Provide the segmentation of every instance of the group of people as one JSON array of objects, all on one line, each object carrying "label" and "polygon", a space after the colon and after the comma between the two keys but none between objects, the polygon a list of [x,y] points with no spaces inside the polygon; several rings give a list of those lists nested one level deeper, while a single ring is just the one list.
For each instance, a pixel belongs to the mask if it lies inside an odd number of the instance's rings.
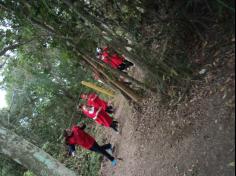
[{"label": "group of people", "polygon": [[88,102],[86,103],[88,104],[80,104],[77,108],[77,110],[81,110],[85,116],[86,115],[89,118],[93,119],[95,122],[108,128],[111,128],[118,133],[118,122],[113,120],[110,116],[109,114],[112,114],[114,111],[113,107],[107,103],[107,102],[102,99],[95,93],[90,93],[92,94],[82,94],[80,98]]},{"label": "group of people", "polygon": [[[76,148],[75,146],[78,145],[86,149],[102,154],[111,161],[113,167],[117,164],[117,160],[112,156],[112,144],[107,144],[100,146],[93,137],[84,131],[87,125],[83,124],[79,125],[73,125],[73,127],[69,129],[69,128],[64,130],[64,136],[65,142],[68,148],[68,152],[69,156],[75,156]],[[82,111],[85,116],[92,119],[97,123],[107,128],[111,128],[113,130],[117,133],[119,133],[118,128],[118,122],[112,119],[111,117],[114,111],[113,106],[102,99],[95,93],[83,94],[79,97],[85,101],[85,104],[81,104],[76,107],[77,111]],[[125,72],[131,67],[135,65],[123,57],[118,55],[118,54],[108,47],[102,48],[96,48],[96,58],[107,64],[112,68]],[[122,76],[118,79],[126,84],[130,84],[129,80],[128,80]],[[94,74],[95,80],[100,80],[98,74]]]},{"label": "group of people", "polygon": [[[111,161],[112,165],[115,166],[117,162],[117,160],[113,157],[111,153],[112,149],[112,145],[110,144],[106,144],[102,146],[99,145],[94,138],[84,131],[86,127],[85,123],[80,125],[75,125],[70,129],[68,129],[64,130],[64,134],[65,142],[68,147],[68,152],[69,156],[75,156],[75,146],[78,145],[86,149],[102,154]],[[114,110],[113,106],[102,99],[95,93],[91,93],[87,94],[83,93],[85,94],[81,94],[80,98],[87,102],[84,103],[86,104],[81,104],[77,106],[76,110],[82,111],[85,116],[92,119],[97,123],[105,127],[113,129],[117,134],[118,132],[118,122],[112,119],[111,117]]]}]

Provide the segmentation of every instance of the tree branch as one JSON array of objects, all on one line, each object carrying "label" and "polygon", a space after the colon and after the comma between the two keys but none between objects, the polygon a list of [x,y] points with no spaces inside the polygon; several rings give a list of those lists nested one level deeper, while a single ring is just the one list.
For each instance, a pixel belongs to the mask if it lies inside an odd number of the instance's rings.
[{"label": "tree branch", "polygon": [[21,43],[17,43],[15,44],[14,44],[4,48],[4,49],[0,51],[0,56],[1,56],[5,55],[7,51],[16,49],[18,47],[22,45]]}]

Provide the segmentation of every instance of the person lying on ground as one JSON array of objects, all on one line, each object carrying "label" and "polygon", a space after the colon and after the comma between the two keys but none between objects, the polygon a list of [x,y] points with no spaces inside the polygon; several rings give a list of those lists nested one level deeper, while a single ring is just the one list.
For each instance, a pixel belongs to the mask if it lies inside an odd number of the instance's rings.
[{"label": "person lying on ground", "polygon": [[113,105],[112,107],[111,103],[109,103],[102,99],[95,93],[92,93],[88,94],[84,93],[82,94],[81,94],[80,98],[87,101],[87,105],[90,106],[94,106],[92,107],[98,108],[102,107],[102,110],[106,111],[107,113],[112,114],[114,112]]},{"label": "person lying on ground", "polygon": [[114,52],[110,52],[108,47],[104,47],[106,48],[101,49],[103,48],[97,48],[96,51],[96,56],[97,58],[102,60],[105,63],[111,66],[112,68],[117,69],[121,71],[124,71],[128,69],[130,67],[135,65],[131,62],[127,60],[122,56],[119,56],[118,53]]},{"label": "person lying on ground", "polygon": [[97,123],[106,127],[109,128],[110,128],[117,132],[115,133],[119,133],[118,130],[118,122],[112,119],[102,108],[102,107],[97,108],[95,107],[82,104],[78,106],[77,105],[77,110],[81,110],[87,117],[92,119],[96,121],[96,123]]},{"label": "person lying on ground", "polygon": [[117,164],[117,160],[110,154],[105,150],[110,149],[112,148],[111,144],[107,144],[102,146],[99,145],[94,138],[84,131],[84,130],[86,127],[86,125],[82,124],[84,125],[76,126],[78,125],[73,125],[72,128],[65,129],[64,132],[64,139],[67,146],[68,144],[69,148],[69,155],[74,156],[75,156],[75,146],[78,145],[88,150],[96,152],[101,154],[111,161],[113,167],[114,166]]}]

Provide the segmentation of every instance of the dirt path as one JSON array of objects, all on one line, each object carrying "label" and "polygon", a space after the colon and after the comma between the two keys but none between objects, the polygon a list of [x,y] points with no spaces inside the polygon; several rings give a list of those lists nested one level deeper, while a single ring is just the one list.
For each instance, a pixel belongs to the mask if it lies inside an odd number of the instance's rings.
[{"label": "dirt path", "polygon": [[109,131],[107,137],[110,142],[115,145],[115,156],[122,158],[114,169],[111,167],[109,162],[103,162],[101,172],[101,176],[204,176],[233,176],[235,169],[235,147],[234,143],[235,131],[235,75],[234,71],[235,67],[234,55],[235,51],[233,47],[228,49],[223,48],[212,56],[213,59],[211,63],[206,64],[206,73],[202,74],[202,78],[197,82],[193,82],[189,96],[183,101],[175,107],[161,105],[158,95],[150,95],[147,99],[142,102],[141,108],[130,106],[123,97],[117,97],[115,102],[117,109],[115,117],[120,123],[122,133],[119,135]]}]

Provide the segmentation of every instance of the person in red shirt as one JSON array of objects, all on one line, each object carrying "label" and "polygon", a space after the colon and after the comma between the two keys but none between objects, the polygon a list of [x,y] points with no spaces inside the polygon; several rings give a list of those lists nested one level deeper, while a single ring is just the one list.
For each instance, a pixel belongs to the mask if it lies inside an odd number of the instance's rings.
[{"label": "person in red shirt", "polygon": [[93,151],[99,153],[103,155],[111,161],[113,166],[115,166],[117,162],[113,156],[109,154],[106,150],[111,149],[111,144],[106,144],[102,146],[101,146],[96,142],[94,138],[84,131],[84,129],[87,127],[84,124],[80,126],[75,125],[70,129],[65,129],[64,132],[64,138],[66,145],[70,146],[69,147],[69,151],[72,156],[75,156],[75,146],[78,145],[88,150]]},{"label": "person in red shirt", "polygon": [[97,108],[97,107],[90,106],[81,104],[81,105],[78,106],[77,109],[82,111],[87,117],[92,119],[96,121],[97,123],[106,127],[111,128],[118,133],[118,122],[113,120],[103,109],[102,111],[102,107]]},{"label": "person in red shirt", "polygon": [[102,111],[103,110],[110,114],[114,112],[114,110],[112,106],[110,105],[108,105],[108,103],[102,99],[95,93],[85,94],[86,93],[82,94],[81,94],[80,98],[84,100],[87,100],[87,104],[88,106],[92,106],[96,108],[98,108],[102,107]]},{"label": "person in red shirt", "polygon": [[117,69],[121,71],[123,71],[134,65],[133,63],[127,60],[122,56],[120,56],[115,52],[112,53],[108,47],[104,47],[106,48],[101,49],[103,48],[98,48],[96,49],[97,55],[96,57],[111,66],[112,68]]}]

